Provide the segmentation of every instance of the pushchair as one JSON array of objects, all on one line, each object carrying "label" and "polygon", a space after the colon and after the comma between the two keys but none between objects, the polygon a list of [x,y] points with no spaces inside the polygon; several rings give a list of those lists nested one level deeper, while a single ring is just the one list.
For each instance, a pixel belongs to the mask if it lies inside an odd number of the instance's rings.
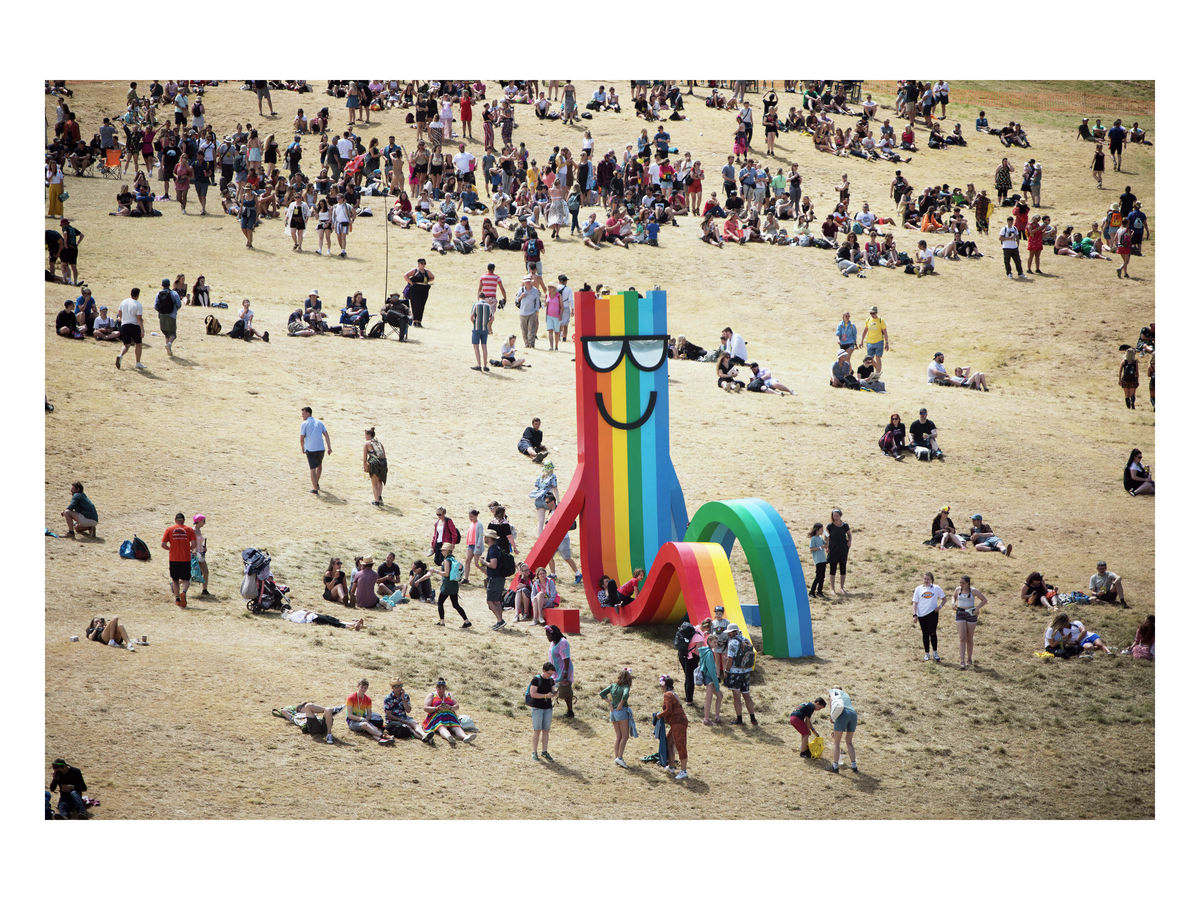
[{"label": "pushchair", "polygon": [[276,584],[270,569],[271,558],[267,552],[254,548],[246,548],[242,554],[245,570],[241,591],[242,595],[247,601],[246,608],[255,614],[270,610],[280,611],[292,608],[287,601],[288,586]]}]

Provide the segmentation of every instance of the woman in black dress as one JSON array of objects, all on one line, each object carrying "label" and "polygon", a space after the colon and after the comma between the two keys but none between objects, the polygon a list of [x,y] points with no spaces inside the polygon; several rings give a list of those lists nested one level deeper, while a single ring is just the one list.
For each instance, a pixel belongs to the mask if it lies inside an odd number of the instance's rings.
[{"label": "woman in black dress", "polygon": [[1097,183],[1098,189],[1102,187],[1102,179],[1105,166],[1105,151],[1102,143],[1096,142],[1092,168],[1093,176]]},{"label": "woman in black dress", "polygon": [[417,260],[417,267],[411,270],[404,276],[407,286],[407,298],[411,307],[413,319],[412,324],[416,327],[422,327],[423,312],[428,299],[430,287],[435,277],[433,273],[427,269],[425,258]]},{"label": "woman in black dress", "polygon": [[[831,522],[825,527],[828,541],[828,557],[830,585],[836,593],[846,594],[844,583],[846,574],[846,564],[852,540],[849,525],[843,522],[841,509],[834,508],[831,514]],[[837,576],[839,568],[841,573],[839,583]]]}]

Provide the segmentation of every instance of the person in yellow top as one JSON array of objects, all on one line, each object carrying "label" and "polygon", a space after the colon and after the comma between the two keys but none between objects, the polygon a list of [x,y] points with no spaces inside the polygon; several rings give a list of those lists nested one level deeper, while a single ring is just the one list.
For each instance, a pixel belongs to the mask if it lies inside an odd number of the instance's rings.
[{"label": "person in yellow top", "polygon": [[869,317],[862,329],[861,333],[862,337],[858,344],[859,348],[866,346],[866,362],[873,364],[877,372],[882,372],[882,355],[885,350],[890,350],[886,323],[878,314],[878,306],[872,306],[869,312]]}]

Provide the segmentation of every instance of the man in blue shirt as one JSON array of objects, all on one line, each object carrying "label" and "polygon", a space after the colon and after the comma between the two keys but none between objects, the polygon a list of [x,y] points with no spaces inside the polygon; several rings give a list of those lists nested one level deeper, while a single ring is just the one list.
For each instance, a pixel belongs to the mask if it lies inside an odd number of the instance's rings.
[{"label": "man in blue shirt", "polygon": [[669,148],[670,134],[666,132],[663,126],[659,125],[656,133],[653,139],[659,155],[664,156],[668,154]]},{"label": "man in blue shirt", "polygon": [[322,470],[323,458],[326,452],[332,455],[331,439],[323,422],[313,417],[311,407],[305,406],[301,411],[303,421],[300,434],[301,446],[308,460],[312,485],[311,494],[319,494],[319,482]]},{"label": "man in blue shirt", "polygon": [[1132,230],[1131,241],[1131,246],[1140,249],[1143,237],[1147,235],[1149,231],[1147,217],[1141,209],[1141,201],[1135,201],[1132,210],[1126,218],[1128,227]]},{"label": "man in blue shirt", "polygon": [[1121,157],[1123,148],[1126,138],[1126,131],[1121,125],[1121,120],[1118,118],[1108,132],[1109,149],[1114,165],[1115,171],[1121,171]]}]

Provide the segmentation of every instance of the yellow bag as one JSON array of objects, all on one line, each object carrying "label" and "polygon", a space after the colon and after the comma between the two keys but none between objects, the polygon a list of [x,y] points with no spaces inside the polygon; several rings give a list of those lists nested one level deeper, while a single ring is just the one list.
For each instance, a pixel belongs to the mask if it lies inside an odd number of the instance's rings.
[{"label": "yellow bag", "polygon": [[822,737],[814,735],[809,742],[809,748],[808,748],[812,758],[818,758],[822,757],[824,748],[824,740]]}]

